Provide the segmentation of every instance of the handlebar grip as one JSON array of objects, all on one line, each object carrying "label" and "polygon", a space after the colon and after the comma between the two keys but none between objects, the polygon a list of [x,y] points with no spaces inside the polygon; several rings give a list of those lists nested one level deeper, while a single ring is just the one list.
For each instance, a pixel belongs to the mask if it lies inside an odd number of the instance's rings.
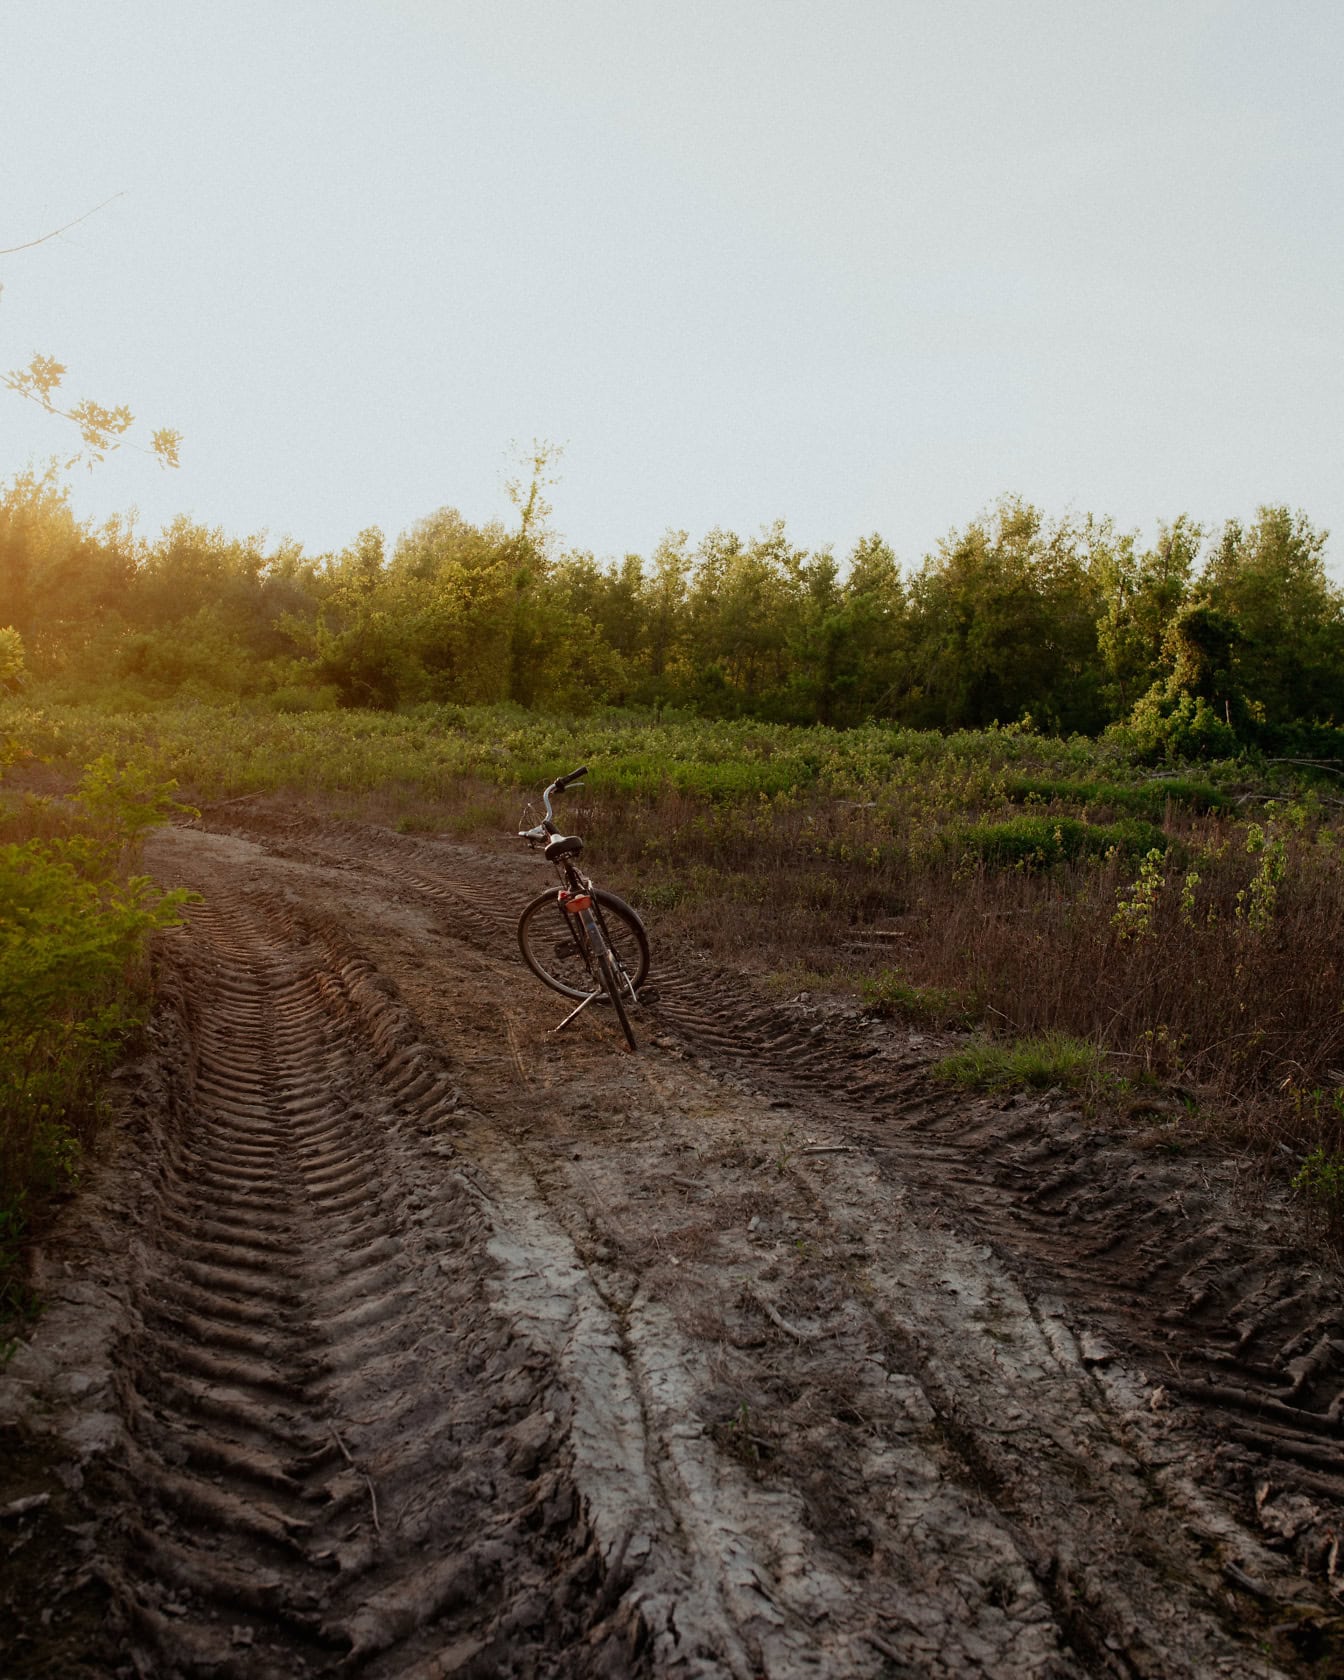
[{"label": "handlebar grip", "polygon": [[588,767],[584,765],[557,779],[556,784],[557,790],[562,791],[574,782],[588,773]]}]

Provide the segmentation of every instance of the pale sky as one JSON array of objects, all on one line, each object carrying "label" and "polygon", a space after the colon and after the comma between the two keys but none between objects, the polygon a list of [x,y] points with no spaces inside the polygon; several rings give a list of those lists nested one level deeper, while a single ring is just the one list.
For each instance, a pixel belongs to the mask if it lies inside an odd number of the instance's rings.
[{"label": "pale sky", "polygon": [[[0,0],[0,248],[35,238],[115,194],[122,195],[66,235],[0,259],[0,369],[43,352],[68,364],[67,395],[130,405],[142,425],[183,431],[183,468],[170,474],[131,449],[73,480],[78,511],[98,517],[136,505],[149,532],[180,511],[234,534],[292,535],[311,553],[342,547],[372,523],[394,535],[445,504],[474,520],[506,519],[510,440],[564,443],[553,523],[567,544],[607,556],[650,551],[667,528],[756,530],[781,516],[796,543],[846,553],[860,534],[880,530],[907,566],[1007,491],[1057,514],[1092,511],[1148,535],[1183,511],[1211,524],[1283,501],[1333,530],[1331,569],[1344,557],[1344,5],[1324,0],[255,0]],[[67,429],[0,389],[0,479],[68,447]]]}]

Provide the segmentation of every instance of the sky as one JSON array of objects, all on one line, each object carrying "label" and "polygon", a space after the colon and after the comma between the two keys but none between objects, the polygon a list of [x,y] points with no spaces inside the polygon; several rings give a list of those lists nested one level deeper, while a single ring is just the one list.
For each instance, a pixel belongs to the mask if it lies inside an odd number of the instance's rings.
[{"label": "sky", "polygon": [[[131,407],[141,443],[160,425],[182,431],[182,468],[171,473],[133,447],[69,477],[76,510],[95,521],[135,506],[147,534],[180,512],[237,536],[266,531],[322,554],[378,524],[390,538],[444,505],[477,522],[514,518],[504,486],[532,438],[564,446],[550,500],[559,540],[603,558],[650,552],[667,529],[756,531],[782,517],[795,543],[845,555],[861,535],[878,530],[908,568],[1005,494],[1023,495],[1052,517],[1092,512],[1148,536],[1184,511],[1212,528],[1282,502],[1331,530],[1330,570],[1344,567],[1344,6],[1325,0],[263,0],[0,0],[0,248],[28,242],[112,199],[61,236],[0,258],[0,370],[49,354],[67,365],[66,395]],[[0,389],[0,481],[71,447],[70,427]]]}]

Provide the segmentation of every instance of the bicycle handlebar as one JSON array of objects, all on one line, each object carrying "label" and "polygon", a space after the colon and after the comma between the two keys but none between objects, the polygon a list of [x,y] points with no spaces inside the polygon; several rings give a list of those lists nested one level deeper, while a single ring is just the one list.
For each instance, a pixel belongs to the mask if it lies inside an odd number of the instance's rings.
[{"label": "bicycle handlebar", "polygon": [[542,797],[545,810],[545,821],[530,831],[520,831],[520,837],[535,840],[543,837],[544,832],[554,832],[554,821],[551,800],[552,793],[562,792],[588,773],[588,767],[584,765],[564,775],[560,776],[543,791]]}]

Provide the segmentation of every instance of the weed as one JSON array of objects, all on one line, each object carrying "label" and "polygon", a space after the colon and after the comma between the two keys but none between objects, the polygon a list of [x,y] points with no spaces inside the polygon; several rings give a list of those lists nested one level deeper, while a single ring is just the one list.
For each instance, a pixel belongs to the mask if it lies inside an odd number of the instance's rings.
[{"label": "weed", "polygon": [[1165,851],[1155,848],[1144,857],[1138,877],[1117,895],[1116,909],[1110,921],[1120,939],[1140,939],[1152,935],[1154,910],[1160,893],[1165,885]]},{"label": "weed", "polygon": [[1168,843],[1162,829],[1133,817],[1102,826],[1073,817],[1024,815],[1002,822],[950,828],[949,843],[960,852],[964,862],[980,862],[994,868],[1049,869],[1066,860],[1117,853],[1131,858],[1154,850],[1164,854]]},{"label": "weed", "polygon": [[1344,1152],[1331,1152],[1319,1147],[1306,1156],[1292,1182],[1293,1189],[1303,1196],[1324,1219],[1328,1229],[1337,1240],[1344,1236]]}]

